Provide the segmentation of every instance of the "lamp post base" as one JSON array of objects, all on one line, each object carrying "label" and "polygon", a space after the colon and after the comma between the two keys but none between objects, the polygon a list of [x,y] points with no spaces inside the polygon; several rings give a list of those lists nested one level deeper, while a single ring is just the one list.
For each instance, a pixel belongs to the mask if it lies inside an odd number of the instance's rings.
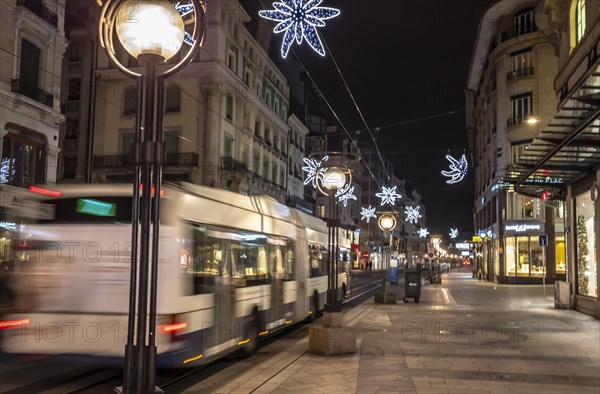
[{"label": "lamp post base", "polygon": [[356,352],[356,334],[352,328],[343,326],[343,316],[340,305],[326,305],[323,315],[323,325],[311,325],[309,329],[309,352],[328,356],[331,355],[350,354]]},{"label": "lamp post base", "polygon": [[[153,393],[160,394],[164,394],[164,390],[163,390],[157,386],[151,391],[138,392],[138,393],[142,394],[155,394]],[[130,394],[134,392],[133,390],[127,391],[124,390],[122,385],[114,388],[114,392],[120,394]]]}]

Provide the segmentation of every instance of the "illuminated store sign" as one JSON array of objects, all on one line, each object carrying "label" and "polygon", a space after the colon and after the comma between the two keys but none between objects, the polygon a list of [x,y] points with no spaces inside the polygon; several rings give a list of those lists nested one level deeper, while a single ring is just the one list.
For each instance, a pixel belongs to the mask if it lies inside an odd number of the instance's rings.
[{"label": "illuminated store sign", "polygon": [[544,234],[544,223],[538,222],[507,222],[505,225],[505,235],[520,234]]},{"label": "illuminated store sign", "polygon": [[508,189],[510,186],[511,185],[507,182],[500,182],[493,185],[492,184],[491,191],[494,192],[495,192],[501,189]]},{"label": "illuminated store sign", "polygon": [[528,179],[524,182],[526,183],[533,184],[560,184],[564,183],[562,178],[549,177],[546,177],[542,178]]}]

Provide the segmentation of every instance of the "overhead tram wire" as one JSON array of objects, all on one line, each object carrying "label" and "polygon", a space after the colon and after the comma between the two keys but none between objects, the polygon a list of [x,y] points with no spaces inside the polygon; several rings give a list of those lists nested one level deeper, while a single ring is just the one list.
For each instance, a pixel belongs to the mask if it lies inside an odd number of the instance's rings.
[{"label": "overhead tram wire", "polygon": [[345,86],[348,93],[353,102],[355,107],[369,134],[372,140],[382,166],[384,170],[389,182],[392,180],[389,174],[384,161],[381,153],[375,138],[365,119],[365,118],[356,101],[347,83],[345,78],[342,73],[337,62],[324,37],[322,37],[322,41],[328,53],[329,53],[338,73]]},{"label": "overhead tram wire", "polygon": [[[325,96],[321,91],[316,82],[300,58],[292,47],[290,50],[307,75],[314,84],[315,88],[317,89],[318,93],[325,102],[327,106],[342,128],[349,139],[355,147],[359,156],[364,163],[364,164],[372,178],[381,190],[382,186],[365,160],[355,139],[350,134],[337,114]],[[380,160],[382,161],[382,165],[385,171],[388,178],[390,178],[384,163],[379,152],[378,151]],[[264,2],[260,0],[259,1],[264,10],[266,8]],[[363,117],[359,110],[361,118]],[[353,101],[357,104],[352,96]]]}]

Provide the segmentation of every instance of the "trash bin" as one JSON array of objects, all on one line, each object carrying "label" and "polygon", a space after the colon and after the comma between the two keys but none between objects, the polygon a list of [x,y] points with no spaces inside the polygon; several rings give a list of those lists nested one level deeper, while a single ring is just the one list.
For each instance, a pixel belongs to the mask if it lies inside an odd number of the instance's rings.
[{"label": "trash bin", "polygon": [[405,276],[405,293],[404,302],[407,303],[412,297],[417,304],[420,298],[421,288],[421,274],[419,271],[415,271],[411,270],[412,271],[406,271]]}]

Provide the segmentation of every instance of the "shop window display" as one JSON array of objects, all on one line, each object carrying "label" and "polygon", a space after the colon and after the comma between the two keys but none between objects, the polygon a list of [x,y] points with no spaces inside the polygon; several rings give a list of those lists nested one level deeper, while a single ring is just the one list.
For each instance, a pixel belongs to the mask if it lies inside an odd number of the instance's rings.
[{"label": "shop window display", "polygon": [[530,264],[529,255],[529,237],[517,237],[517,263],[518,261],[517,272],[518,276],[528,277],[529,275]]},{"label": "shop window display", "polygon": [[555,270],[557,274],[566,274],[566,264],[565,243],[564,236],[556,236],[556,266]]},{"label": "shop window display", "polygon": [[576,197],[576,222],[577,236],[576,240],[577,262],[577,270],[578,294],[587,296],[598,297],[596,251],[594,226],[595,224],[594,205],[588,192]]},{"label": "shop window display", "polygon": [[506,258],[506,271],[507,275],[512,276],[516,275],[515,268],[516,270],[515,261],[515,252],[514,237],[506,237],[506,254],[505,252]]}]

